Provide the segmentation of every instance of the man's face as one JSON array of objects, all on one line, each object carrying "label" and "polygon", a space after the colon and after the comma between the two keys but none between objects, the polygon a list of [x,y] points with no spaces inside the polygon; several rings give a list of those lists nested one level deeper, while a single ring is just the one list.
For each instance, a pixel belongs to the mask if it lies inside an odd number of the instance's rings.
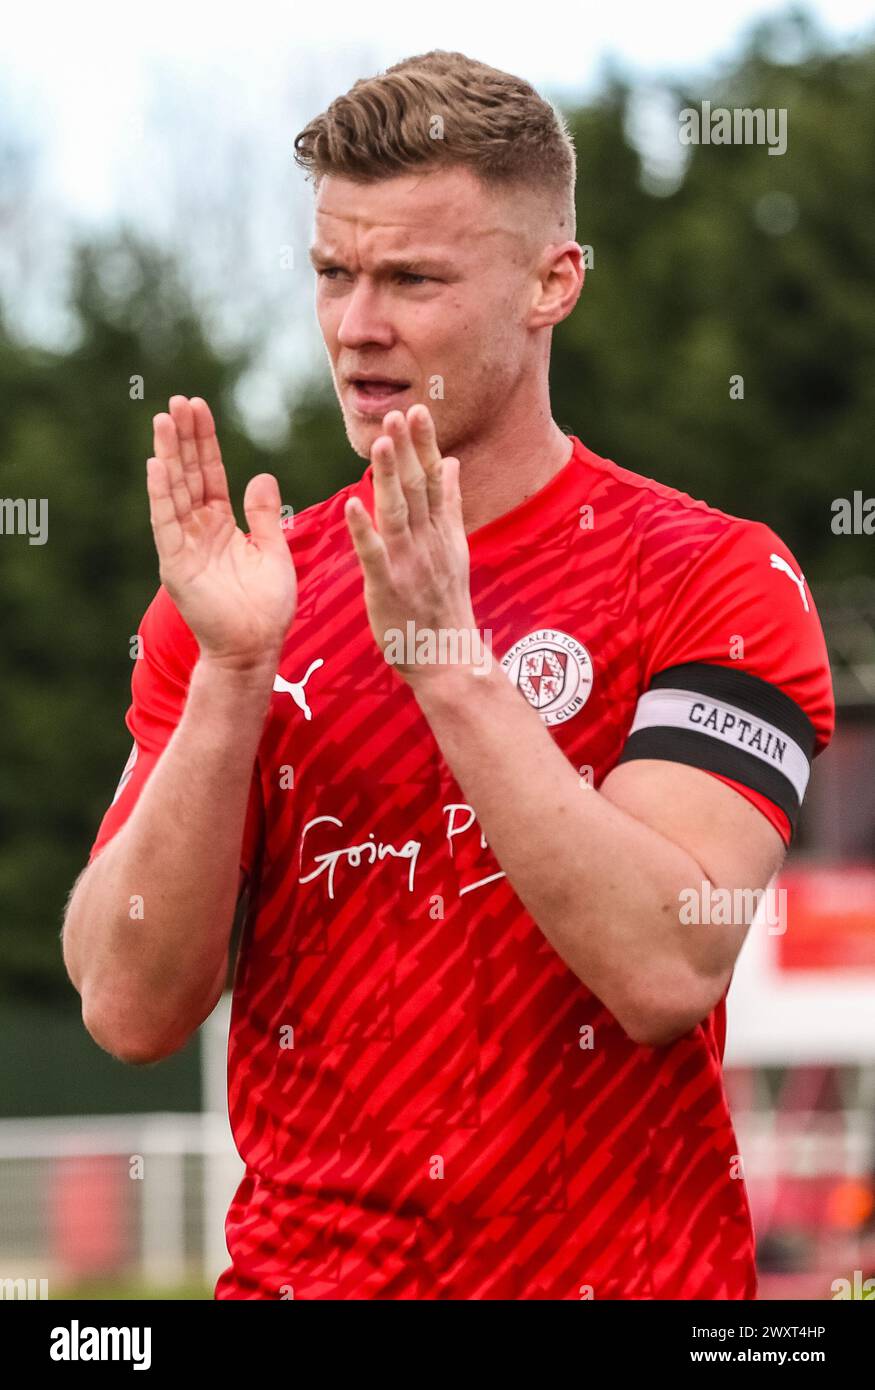
[{"label": "man's face", "polygon": [[421,402],[431,409],[443,454],[455,453],[469,440],[486,431],[495,411],[502,409],[521,374],[538,366],[524,321],[536,286],[537,236],[533,240],[518,199],[485,189],[468,169],[461,167],[363,184],[327,175],[318,189],[311,259],[317,274],[316,307],[350,444],[361,457],[368,457],[387,411]]}]

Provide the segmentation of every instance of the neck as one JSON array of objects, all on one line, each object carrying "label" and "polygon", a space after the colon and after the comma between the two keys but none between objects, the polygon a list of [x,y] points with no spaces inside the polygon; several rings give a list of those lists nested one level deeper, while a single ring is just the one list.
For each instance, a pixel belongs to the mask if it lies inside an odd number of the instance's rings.
[{"label": "neck", "polygon": [[496,422],[496,428],[448,453],[456,453],[461,461],[460,480],[465,530],[468,534],[512,509],[545,486],[567,463],[571,455],[571,442],[545,409],[543,418],[527,420],[522,429],[508,418]]}]

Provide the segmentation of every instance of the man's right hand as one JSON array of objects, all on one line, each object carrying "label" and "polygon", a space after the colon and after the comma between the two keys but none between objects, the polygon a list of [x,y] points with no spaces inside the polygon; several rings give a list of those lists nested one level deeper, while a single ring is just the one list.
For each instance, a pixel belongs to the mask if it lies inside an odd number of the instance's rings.
[{"label": "man's right hand", "polygon": [[169,412],[154,416],[154,457],[148,460],[147,471],[152,527],[159,558],[159,577],[197,640],[203,657],[232,669],[244,670],[274,663],[297,607],[296,573],[281,521],[281,502],[278,482],[272,474],[259,474],[249,481],[244,498],[244,509],[251,533],[249,539],[236,525],[212,415],[203,398],[171,397]]}]

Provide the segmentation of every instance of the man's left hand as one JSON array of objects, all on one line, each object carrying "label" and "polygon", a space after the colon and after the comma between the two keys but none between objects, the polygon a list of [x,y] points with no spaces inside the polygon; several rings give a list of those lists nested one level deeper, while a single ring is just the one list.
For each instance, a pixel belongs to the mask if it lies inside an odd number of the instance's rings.
[{"label": "man's left hand", "polygon": [[411,685],[455,664],[481,669],[485,652],[472,607],[469,577],[469,549],[463,521],[458,459],[441,457],[430,410],[418,403],[406,412],[391,411],[383,419],[384,432],[371,445],[376,527],[360,499],[348,499],[344,513],[364,577],[365,600],[372,632],[387,661]]}]

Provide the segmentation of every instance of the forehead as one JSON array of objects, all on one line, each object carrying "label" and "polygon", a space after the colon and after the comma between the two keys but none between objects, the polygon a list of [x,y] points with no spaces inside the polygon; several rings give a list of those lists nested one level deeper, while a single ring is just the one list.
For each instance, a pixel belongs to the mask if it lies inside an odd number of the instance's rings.
[{"label": "forehead", "polygon": [[494,249],[496,242],[519,235],[519,223],[515,226],[508,196],[485,187],[468,168],[461,168],[397,176],[366,184],[338,176],[325,175],[319,187],[315,203],[314,248],[326,251],[354,246],[362,256],[421,248],[447,252],[486,247]]}]

